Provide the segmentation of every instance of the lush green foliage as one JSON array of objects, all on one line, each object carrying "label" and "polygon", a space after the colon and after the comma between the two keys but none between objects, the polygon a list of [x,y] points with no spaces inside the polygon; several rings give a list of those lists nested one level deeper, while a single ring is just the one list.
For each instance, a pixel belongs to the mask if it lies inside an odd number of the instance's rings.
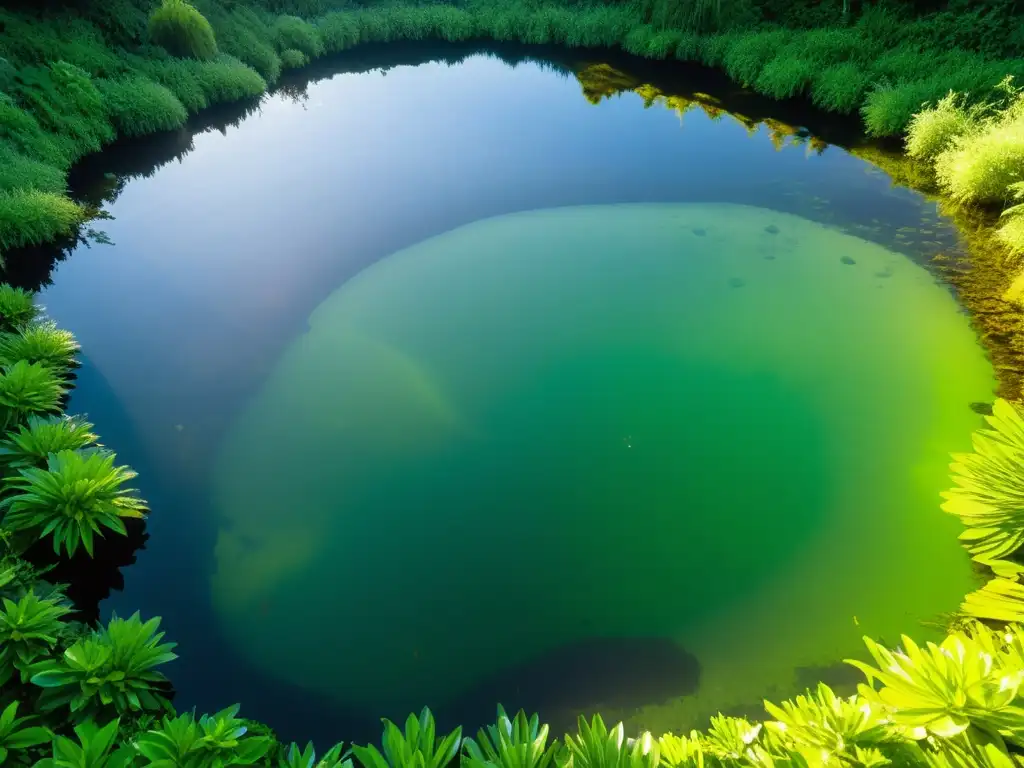
[{"label": "lush green foliage", "polygon": [[405,768],[410,765],[419,768],[445,768],[458,752],[461,745],[461,727],[441,738],[436,738],[434,718],[429,709],[424,708],[418,718],[410,713],[406,721],[404,731],[389,720],[384,719],[384,733],[382,739],[383,753],[376,745],[354,746],[351,750],[364,768]]},{"label": "lush green foliage", "polygon": [[6,429],[25,423],[30,416],[58,413],[60,406],[60,401],[67,391],[53,370],[41,364],[20,360],[12,364],[0,368],[0,421]]},{"label": "lush green foliage", "polygon": [[20,288],[16,288],[6,284],[0,284],[0,332],[13,332],[23,330],[39,316],[40,310],[36,303],[32,294]]},{"label": "lush green foliage", "polygon": [[52,536],[55,554],[63,548],[69,556],[74,555],[80,544],[92,556],[95,536],[102,536],[104,528],[125,536],[126,530],[122,518],[143,518],[147,508],[145,502],[123,485],[135,477],[135,473],[123,466],[115,466],[113,454],[97,450],[79,451],[64,450],[48,457],[46,468],[28,467],[20,469],[18,474],[4,479],[4,486],[9,494],[0,501],[0,509],[7,509],[2,525],[12,531],[26,531],[40,537]]},{"label": "lush green foliage", "polygon": [[53,734],[44,727],[28,725],[35,719],[33,716],[17,717],[19,702],[14,701],[4,708],[0,716],[0,764],[5,764],[12,753],[17,757],[11,762],[20,762],[18,758],[19,754],[30,748],[47,743],[53,738]]},{"label": "lush green foliage", "polygon": [[957,139],[967,134],[973,130],[976,119],[972,111],[964,106],[962,97],[951,91],[933,107],[927,107],[913,116],[908,127],[906,143],[907,154],[913,158],[929,161],[933,160]]},{"label": "lush green foliage", "polygon": [[0,462],[13,470],[29,467],[45,467],[49,456],[63,451],[72,451],[94,446],[99,438],[90,431],[93,425],[84,421],[64,416],[47,418],[29,417],[27,423],[7,433],[0,443]]},{"label": "lush green foliage", "polygon": [[552,765],[559,750],[557,741],[549,743],[549,729],[547,725],[541,725],[537,714],[528,718],[522,710],[511,720],[499,704],[497,723],[479,730],[476,739],[468,738],[464,741],[465,754],[462,761],[465,768],[547,768]]},{"label": "lush green foliage", "polygon": [[60,735],[53,741],[52,756],[36,763],[36,768],[125,768],[130,765],[134,754],[128,745],[119,746],[116,742],[118,733],[119,721],[114,719],[101,728],[90,720],[86,720],[75,726],[74,730],[78,741]]},{"label": "lush green foliage", "polygon": [[205,715],[196,720],[193,715],[186,714],[173,718],[165,716],[158,727],[141,735],[136,744],[137,751],[153,765],[164,765],[182,768],[204,768],[211,766],[251,765],[264,756],[271,749],[272,743],[264,737],[248,736],[245,724],[236,717],[239,707],[235,705],[212,715]]},{"label": "lush green foliage", "polygon": [[309,63],[308,57],[301,51],[294,49],[285,49],[280,53],[280,58],[282,69],[296,69],[305,66]]},{"label": "lush green foliage", "polygon": [[59,328],[51,321],[33,324],[16,333],[0,333],[0,365],[11,365],[18,361],[25,361],[29,363],[39,363],[49,368],[59,375],[63,375],[76,364],[75,359],[79,346],[70,332]]},{"label": "lush green foliage", "polygon": [[160,644],[164,634],[157,631],[160,619],[156,618],[144,623],[137,613],[125,620],[114,617],[107,625],[78,640],[58,658],[46,660],[31,666],[31,683],[45,689],[39,701],[42,711],[67,707],[79,717],[95,718],[128,713],[134,711],[167,711],[171,706],[165,694],[167,679],[153,668],[175,659],[173,643]]},{"label": "lush green foliage", "polygon": [[56,645],[58,636],[64,626],[61,619],[71,611],[58,600],[41,598],[31,592],[26,592],[17,602],[5,597],[2,602],[3,607],[0,611],[0,687],[6,684],[15,676],[23,682],[27,681],[32,664],[46,655]]},{"label": "lush green foliage", "polygon": [[187,120],[187,111],[174,93],[162,85],[140,76],[129,76],[122,79],[98,82],[109,118],[120,136],[139,136],[180,127]]},{"label": "lush green foliage", "polygon": [[23,246],[40,244],[72,233],[86,218],[84,209],[63,195],[32,189],[18,189],[10,192],[0,191],[0,252]]},{"label": "lush green foliage", "polygon": [[573,768],[657,768],[660,760],[660,747],[649,733],[644,733],[630,744],[626,743],[624,727],[621,722],[609,729],[598,714],[589,721],[581,715],[578,720],[578,733],[565,735],[565,744],[568,754],[564,764]]},{"label": "lush green foliage", "polygon": [[274,40],[279,51],[284,52],[290,50],[300,51],[308,58],[316,58],[324,53],[324,44],[316,27],[303,19],[293,16],[283,16],[278,19],[273,28]]},{"label": "lush green foliage", "polygon": [[1016,204],[1003,211],[1004,222],[997,231],[996,236],[1007,248],[1013,257],[1019,258],[1024,255],[1024,182],[1014,182],[1008,188]]},{"label": "lush green foliage", "polygon": [[217,46],[214,32],[209,22],[197,9],[182,0],[163,0],[162,4],[154,10],[149,20],[149,36],[153,43],[161,46],[174,55],[208,60],[217,54]]}]

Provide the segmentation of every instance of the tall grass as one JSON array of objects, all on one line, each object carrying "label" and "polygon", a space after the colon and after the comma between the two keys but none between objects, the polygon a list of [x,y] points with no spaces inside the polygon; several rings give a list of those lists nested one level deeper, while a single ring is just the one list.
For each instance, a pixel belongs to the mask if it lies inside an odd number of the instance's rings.
[{"label": "tall grass", "polygon": [[141,76],[131,76],[113,81],[99,81],[106,111],[120,136],[139,136],[180,127],[186,121],[188,114],[184,106],[168,88]]},{"label": "tall grass", "polygon": [[0,192],[0,253],[16,247],[40,244],[54,239],[59,236],[71,234],[85,218],[84,211],[76,204],[62,195],[38,190],[16,190]]},{"label": "tall grass", "polygon": [[208,60],[217,54],[217,46],[214,32],[208,20],[195,8],[182,0],[163,0],[162,4],[154,10],[149,20],[149,35],[152,42],[163,47],[174,55]]},{"label": "tall grass", "polygon": [[913,158],[924,160],[933,160],[956,140],[974,130],[978,121],[972,110],[964,106],[962,96],[951,91],[934,106],[922,110],[913,116],[908,127],[906,145],[907,154]]}]

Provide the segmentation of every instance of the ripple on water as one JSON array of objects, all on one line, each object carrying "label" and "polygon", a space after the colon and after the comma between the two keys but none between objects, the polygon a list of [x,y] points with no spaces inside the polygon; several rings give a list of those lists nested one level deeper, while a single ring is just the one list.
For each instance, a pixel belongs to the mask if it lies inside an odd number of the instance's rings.
[{"label": "ripple on water", "polygon": [[936,494],[947,485],[948,452],[966,449],[979,418],[969,404],[991,398],[991,370],[950,294],[902,255],[799,217],[738,205],[658,204],[549,209],[484,220],[435,237],[382,260],[335,291],[310,317],[310,329],[291,345],[220,447],[215,504],[222,521],[212,593],[225,633],[241,654],[271,673],[381,714],[454,702],[482,683],[596,638],[668,638],[698,660],[701,682],[679,680],[679,702],[620,712],[614,702],[587,702],[657,727],[678,727],[686,713],[739,706],[796,685],[805,673],[858,653],[863,633],[890,639],[955,606],[971,584],[969,563],[956,542],[956,523],[939,512]]}]

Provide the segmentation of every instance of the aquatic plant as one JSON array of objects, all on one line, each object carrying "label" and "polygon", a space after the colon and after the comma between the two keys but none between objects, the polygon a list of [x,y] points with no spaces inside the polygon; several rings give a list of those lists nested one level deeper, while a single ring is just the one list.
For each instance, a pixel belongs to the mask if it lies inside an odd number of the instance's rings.
[{"label": "aquatic plant", "polygon": [[364,768],[444,768],[458,754],[461,744],[461,726],[440,739],[436,739],[434,718],[429,708],[424,707],[418,718],[410,713],[405,723],[404,732],[390,720],[384,719],[384,732],[382,738],[383,753],[374,745],[352,747],[353,754]]},{"label": "aquatic plant", "polygon": [[34,293],[3,283],[0,287],[0,332],[14,332],[23,330],[38,317],[41,311],[35,302]]},{"label": "aquatic plant", "polygon": [[31,665],[41,658],[47,656],[56,644],[63,625],[61,619],[71,611],[60,600],[40,597],[30,590],[15,601],[4,597],[0,614],[0,686],[5,686],[16,674],[21,682],[27,682]]},{"label": "aquatic plant", "polygon": [[956,454],[951,469],[955,488],[942,494],[945,501],[941,507],[945,511],[958,516],[967,528],[960,537],[975,559],[986,562],[1002,559],[1018,550],[1024,543],[1024,413],[1015,405],[999,398],[994,404],[991,415],[985,417],[990,429],[976,431],[973,437],[974,453]]},{"label": "aquatic plant", "polygon": [[16,431],[7,432],[0,442],[0,462],[13,470],[28,467],[44,467],[49,455],[68,450],[72,451],[96,445],[99,436],[91,432],[93,425],[77,418],[64,416],[40,417],[28,417],[27,423],[18,427]]},{"label": "aquatic plant", "polygon": [[756,749],[762,736],[763,727],[762,723],[751,723],[744,718],[719,715],[711,718],[710,726],[704,738],[704,752],[723,761],[735,762],[739,761],[754,762],[760,754]]},{"label": "aquatic plant", "polygon": [[204,59],[213,58],[217,53],[217,45],[214,31],[205,17],[194,7],[183,0],[163,0],[160,6],[153,11],[149,19],[148,31],[151,41],[177,56]]},{"label": "aquatic plant", "polygon": [[8,495],[0,501],[0,509],[6,510],[2,525],[10,530],[30,532],[39,537],[52,536],[54,553],[59,554],[62,549],[71,557],[81,544],[92,557],[95,536],[103,536],[103,528],[123,535],[127,532],[122,518],[143,518],[147,510],[146,502],[134,495],[134,490],[122,487],[137,475],[125,466],[114,466],[114,454],[98,450],[78,451],[64,450],[48,456],[46,468],[28,467],[20,469],[18,475],[4,479],[3,484]]},{"label": "aquatic plant", "polygon": [[336,744],[318,760],[312,741],[307,743],[304,749],[300,749],[293,741],[279,763],[279,768],[352,768],[351,760],[344,759],[343,750],[343,743]]},{"label": "aquatic plant", "polygon": [[132,764],[134,752],[129,745],[120,745],[116,743],[120,721],[116,718],[100,728],[93,720],[86,720],[74,726],[74,731],[78,741],[64,736],[57,736],[53,742],[51,757],[39,761],[34,768],[126,768]]},{"label": "aquatic plant", "polygon": [[499,704],[496,724],[479,730],[476,739],[466,738],[464,744],[465,754],[461,764],[470,768],[547,768],[554,760],[561,746],[557,739],[548,745],[549,725],[541,725],[537,713],[528,718],[522,709],[511,720]]},{"label": "aquatic plant", "polygon": [[833,112],[844,113],[852,113],[858,110],[872,84],[872,76],[865,68],[850,61],[835,65],[825,67],[815,76],[811,88],[812,102],[817,106]]},{"label": "aquatic plant", "polygon": [[948,739],[964,733],[984,739],[997,735],[1012,743],[1024,745],[1024,710],[1017,703],[1019,689],[1024,679],[1024,668],[1005,669],[1001,658],[993,656],[993,639],[985,627],[974,627],[971,632],[952,633],[940,644],[929,643],[922,648],[906,635],[901,638],[901,650],[890,651],[869,638],[864,639],[875,665],[853,660],[847,661],[865,673],[869,682],[859,687],[861,696],[875,707],[908,737],[919,740],[932,736]]},{"label": "aquatic plant", "polygon": [[8,429],[25,422],[30,415],[53,414],[59,412],[60,402],[66,391],[60,380],[52,369],[39,363],[32,363],[22,360],[0,368],[0,423]]},{"label": "aquatic plant", "polygon": [[25,190],[33,190],[58,194],[65,192],[66,188],[65,175],[61,169],[25,155],[7,143],[0,143],[0,191]]},{"label": "aquatic plant", "polygon": [[111,121],[121,136],[133,137],[177,128],[184,124],[188,115],[184,106],[168,88],[141,76],[131,76],[115,80],[99,81],[99,87],[104,99],[104,106]]},{"label": "aquatic plant", "polygon": [[656,768],[660,760],[660,746],[648,731],[638,737],[627,742],[623,724],[619,723],[609,730],[600,715],[594,715],[589,723],[581,714],[578,719],[578,733],[566,734],[564,743],[567,750],[567,758],[563,764],[568,768]]},{"label": "aquatic plant", "polygon": [[756,82],[756,87],[760,92],[777,99],[792,98],[805,92],[812,84],[816,70],[815,64],[810,60],[801,58],[777,56],[768,62],[763,68]]},{"label": "aquatic plant", "polygon": [[43,711],[52,711],[66,706],[80,717],[95,717],[147,711],[169,711],[171,707],[167,696],[167,678],[155,668],[176,658],[174,643],[160,643],[165,634],[157,631],[161,619],[155,618],[144,623],[136,612],[128,619],[120,619],[115,615],[108,624],[79,639],[58,658],[41,661],[31,667],[31,683],[43,689],[38,704]]},{"label": "aquatic plant", "polygon": [[53,738],[52,732],[45,727],[28,725],[37,718],[31,715],[23,717],[17,717],[19,701],[12,701],[0,714],[0,764],[5,764],[8,758],[14,755],[14,763],[19,764],[24,756],[20,754],[30,748],[45,744]]},{"label": "aquatic plant", "polygon": [[663,734],[658,740],[661,765],[665,768],[692,768],[696,766],[703,766],[705,761],[704,735],[695,730],[686,735],[678,735],[670,733]]},{"label": "aquatic plant", "polygon": [[963,96],[951,91],[933,106],[928,106],[913,115],[907,130],[906,146],[907,154],[914,158],[924,160],[932,160],[949,147],[955,139],[967,134],[976,127],[977,117],[963,102]]},{"label": "aquatic plant", "polygon": [[77,364],[75,357],[80,348],[73,335],[68,331],[61,329],[52,321],[30,324],[19,332],[0,334],[0,366],[13,364],[20,361],[46,366],[61,376]]}]

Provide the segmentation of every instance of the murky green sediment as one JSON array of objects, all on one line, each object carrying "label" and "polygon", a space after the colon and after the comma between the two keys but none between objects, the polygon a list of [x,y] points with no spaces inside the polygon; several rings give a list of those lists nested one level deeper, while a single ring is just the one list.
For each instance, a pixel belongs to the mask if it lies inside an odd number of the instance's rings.
[{"label": "murky green sediment", "polygon": [[631,715],[648,727],[677,727],[683,714],[744,704],[792,685],[801,667],[824,665],[858,652],[863,633],[889,640],[954,607],[971,585],[969,564],[956,541],[957,524],[937,509],[951,451],[964,450],[979,419],[969,403],[992,398],[991,370],[950,293],[901,255],[797,217],[743,205],[592,205],[491,218],[447,233],[385,258],[334,292],[310,317],[310,330],[294,342],[226,438],[217,469],[217,507],[222,519],[212,591],[225,631],[239,652],[268,672],[372,711],[388,712],[455,699],[481,678],[558,646],[600,636],[663,636],[677,639],[702,665],[697,695]]}]

